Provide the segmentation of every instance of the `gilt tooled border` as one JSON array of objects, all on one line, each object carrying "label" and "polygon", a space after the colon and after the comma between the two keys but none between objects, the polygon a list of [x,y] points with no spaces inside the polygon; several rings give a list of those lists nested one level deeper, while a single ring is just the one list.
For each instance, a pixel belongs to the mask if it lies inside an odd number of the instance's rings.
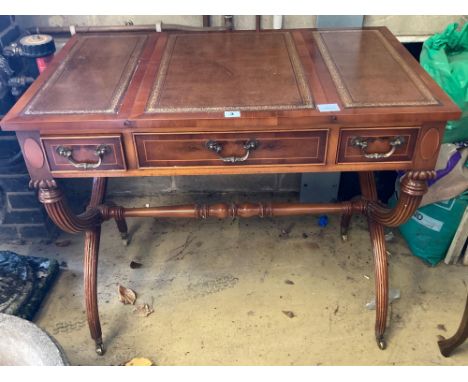
[{"label": "gilt tooled border", "polygon": [[189,112],[217,112],[229,110],[251,111],[286,110],[309,109],[314,108],[314,105],[311,93],[305,77],[304,72],[291,36],[289,32],[281,33],[285,39],[285,44],[296,79],[299,92],[304,103],[300,105],[265,105],[249,106],[229,105],[217,107],[157,107],[164,84],[170,61],[175,45],[177,37],[186,35],[175,34],[170,36],[162,59],[155,84],[151,92],[145,111],[147,113],[166,113]]},{"label": "gilt tooled border", "polygon": [[[374,30],[370,30],[366,32],[376,33],[378,37],[394,60],[399,64],[421,94],[427,100],[417,101],[402,101],[380,102],[356,102],[352,97],[321,35],[325,33],[333,33],[336,31],[327,31],[313,32],[313,36],[319,49],[345,107],[374,107],[397,106],[414,106],[435,105],[439,103],[433,96],[429,90],[396,51],[392,45],[383,37],[379,31]],[[359,30],[347,30],[346,33],[358,33],[363,32]]]},{"label": "gilt tooled border", "polygon": [[75,110],[71,109],[67,110],[34,110],[34,107],[37,101],[44,93],[49,88],[56,82],[66,68],[67,64],[78,50],[86,43],[87,39],[101,37],[99,36],[87,36],[79,41],[72,49],[56,71],[52,75],[46,83],[34,97],[27,106],[24,111],[24,114],[29,115],[43,115],[56,114],[60,115],[77,114],[102,113],[111,114],[116,113],[121,99],[130,82],[132,76],[137,66],[137,62],[147,37],[142,35],[135,46],[122,73],[121,78],[115,90],[108,108],[100,109],[79,109]]}]

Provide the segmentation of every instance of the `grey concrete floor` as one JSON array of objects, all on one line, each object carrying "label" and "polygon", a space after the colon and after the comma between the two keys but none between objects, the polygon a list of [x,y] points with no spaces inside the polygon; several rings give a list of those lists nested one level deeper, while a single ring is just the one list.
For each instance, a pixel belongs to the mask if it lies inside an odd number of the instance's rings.
[{"label": "grey concrete floor", "polygon": [[[97,356],[90,338],[84,309],[82,278],[82,236],[62,234],[58,240],[70,240],[69,246],[43,245],[12,245],[7,248],[23,255],[48,256],[67,263],[34,321],[53,336],[62,346],[72,365],[117,365],[137,356],[150,358],[158,365],[468,365],[468,342],[449,358],[441,357],[437,346],[437,335],[451,336],[457,329],[465,303],[468,279],[468,268],[458,265],[430,267],[411,255],[402,237],[395,231],[395,238],[386,244],[389,252],[390,286],[400,290],[401,298],[391,303],[387,333],[388,349],[379,351],[374,339],[374,311],[367,310],[364,305],[373,297],[374,281],[371,248],[365,220],[361,217],[353,218],[349,242],[340,241],[338,216],[329,216],[329,226],[320,229],[316,216],[301,217],[231,220],[181,220],[128,219],[132,240],[128,247],[123,247],[113,221],[103,225],[99,263],[98,299],[106,353],[103,357]],[[148,303],[155,311],[147,317],[141,317],[133,312],[134,307],[119,302],[117,289],[119,284],[133,289],[137,294],[136,304]],[[169,204],[191,201],[189,194],[140,199],[113,199],[126,206]],[[131,260],[143,264],[138,270],[129,267]],[[233,195],[227,200],[247,200],[241,195]]]}]

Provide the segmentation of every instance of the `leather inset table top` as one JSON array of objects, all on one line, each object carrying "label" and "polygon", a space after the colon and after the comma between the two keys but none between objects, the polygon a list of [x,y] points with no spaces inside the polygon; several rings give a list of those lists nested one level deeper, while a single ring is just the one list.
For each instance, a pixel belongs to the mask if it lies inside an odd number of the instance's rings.
[{"label": "leather inset table top", "polygon": [[325,124],[374,128],[380,125],[402,126],[457,119],[460,110],[387,28],[373,27],[358,29],[306,29],[284,30],[192,32],[177,31],[157,32],[146,30],[76,34],[59,50],[46,68],[1,121],[2,130],[73,134],[78,133],[119,134],[123,131],[191,132],[216,130],[279,129],[308,129]]},{"label": "leather inset table top", "polygon": [[148,36],[141,34],[116,34],[114,35],[86,35],[80,38],[69,54],[52,76],[30,102],[24,110],[25,115],[61,114],[116,113],[121,99],[127,88],[138,62],[139,55]]},{"label": "leather inset table top", "polygon": [[312,96],[293,42],[289,32],[277,33],[268,32],[256,33],[241,33],[175,34],[169,36],[157,77],[146,107],[146,113],[169,112],[204,112],[230,110],[286,110],[306,108],[313,108]]},{"label": "leather inset table top", "polygon": [[345,107],[373,107],[396,106],[413,106],[434,105],[439,104],[429,90],[396,51],[382,35],[380,30],[330,30],[313,32],[314,38],[331,75]]}]

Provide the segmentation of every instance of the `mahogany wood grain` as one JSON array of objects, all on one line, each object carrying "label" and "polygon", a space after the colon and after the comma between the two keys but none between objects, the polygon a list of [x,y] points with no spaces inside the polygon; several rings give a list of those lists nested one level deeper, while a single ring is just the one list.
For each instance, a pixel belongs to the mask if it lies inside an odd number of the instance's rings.
[{"label": "mahogany wood grain", "polygon": [[[87,208],[93,208],[103,204],[105,197],[106,190],[107,186],[107,178],[101,178],[93,178],[92,191],[90,200]],[[125,245],[128,245],[129,239],[128,231],[128,227],[125,219],[126,218],[116,213],[114,217],[116,224],[117,228]],[[109,202],[107,203],[110,205],[112,204]]]},{"label": "mahogany wood grain", "polygon": [[217,165],[230,166],[222,161],[216,153],[208,149],[205,145],[210,141],[215,141],[222,146],[222,151],[218,154],[225,157],[230,156],[242,157],[245,153],[243,146],[249,139],[258,142],[258,147],[251,151],[249,158],[245,161],[245,165],[256,164],[287,164],[310,163],[323,163],[327,144],[327,130],[317,130],[307,132],[283,133],[274,133],[252,132],[248,134],[241,133],[223,134],[186,134],[180,135],[134,134],[135,142],[140,167],[183,166],[192,166]]},{"label": "mahogany wood grain", "polygon": [[95,341],[96,351],[99,355],[103,355],[104,351],[101,326],[99,316],[97,296],[97,271],[99,247],[101,231],[101,227],[98,226],[90,230],[85,230],[84,261],[84,288],[85,302],[88,324],[91,336],[91,338]]},{"label": "mahogany wood grain", "polygon": [[[89,327],[99,353],[103,351],[97,303],[97,266],[101,223],[114,218],[122,235],[127,233],[126,217],[164,217],[215,218],[342,213],[342,235],[346,235],[352,214],[367,214],[374,256],[377,304],[375,334],[379,347],[384,348],[388,295],[388,275],[383,227],[401,225],[413,214],[427,188],[427,180],[433,176],[446,122],[460,117],[461,111],[385,27],[336,30],[312,29],[194,33],[177,32],[86,34],[73,36],[0,123],[2,130],[16,131],[31,178],[31,185],[39,190],[39,198],[51,218],[61,229],[72,233],[85,232],[85,289]],[[338,204],[252,203],[156,207],[141,209],[112,205],[103,201],[107,177],[289,173],[359,171],[363,198]],[[80,215],[73,214],[55,178],[94,177],[93,192],[89,207]],[[378,203],[372,170],[404,170],[399,201],[393,209]],[[108,143],[113,149],[103,157],[102,165],[95,169],[78,169],[56,153],[58,145],[73,146],[73,160],[96,163],[95,147]],[[367,154],[389,152],[389,140],[401,135],[405,142],[386,158],[366,158],[362,149],[350,146],[350,141],[355,135],[368,140]],[[218,155],[240,157],[246,153],[243,143],[253,138],[260,144],[243,163],[224,163]],[[205,148],[207,140],[215,140],[224,146],[219,155]],[[316,105],[336,104],[337,111],[323,112]],[[224,111],[240,111],[240,117],[228,118]],[[452,346],[459,339],[443,343]]]},{"label": "mahogany wood grain", "polygon": [[87,208],[81,215],[75,215],[70,208],[66,201],[64,194],[55,184],[51,185],[46,185],[40,184],[38,196],[40,201],[44,206],[49,216],[54,223],[65,232],[74,233],[82,232],[89,229],[92,229],[98,226],[102,223],[102,217],[100,211],[94,207]]},{"label": "mahogany wood grain", "polygon": [[[67,158],[58,154],[57,149],[61,147],[72,149],[72,157],[76,162],[83,163],[96,163],[98,158],[95,154],[97,148],[101,145],[105,145],[107,150],[103,156],[101,165],[97,168],[100,170],[125,170],[126,168],[121,140],[121,136],[94,136],[90,137],[76,136],[68,137],[58,136],[43,138],[42,141],[48,160],[51,171],[76,171],[76,168],[71,164]],[[85,171],[92,176],[93,169],[86,169]]]},{"label": "mahogany wood grain", "polygon": [[[101,230],[101,226],[99,225],[85,231],[84,252],[84,287],[85,303],[89,328],[92,339],[95,341],[96,351],[99,355],[104,355],[104,350],[102,338],[102,333],[99,316],[97,296],[97,273],[99,249]],[[107,182],[107,178],[94,178],[93,181],[91,196],[89,204],[90,209],[102,204],[104,200]]]},{"label": "mahogany wood grain", "polygon": [[[368,129],[351,128],[349,129],[340,129],[340,135],[337,162],[342,163],[382,162],[404,161],[408,162],[412,161],[419,131],[419,128],[390,128],[370,130]],[[389,144],[391,140],[400,137],[404,140],[402,145],[398,146],[392,155],[387,158],[369,158],[365,157],[365,153],[387,153],[392,148]],[[368,142],[368,146],[365,151],[358,147],[353,147],[352,142],[354,138],[360,138]]]},{"label": "mahogany wood grain", "polygon": [[[373,219],[373,215],[369,213],[368,218],[369,230],[372,244],[374,260],[375,294],[376,308],[375,337],[378,345],[382,350],[386,348],[386,341],[384,335],[387,322],[388,298],[388,275],[387,254],[385,246],[384,226]],[[373,202],[378,202],[377,193],[373,174],[369,172],[360,172],[359,174],[361,193],[366,200]]]},{"label": "mahogany wood grain", "polygon": [[203,204],[140,208],[126,208],[119,206],[99,206],[103,219],[110,219],[116,216],[129,217],[175,218],[199,218],[204,219],[212,217],[220,219],[240,217],[247,218],[256,216],[261,217],[297,216],[314,214],[355,213],[363,213],[366,208],[366,203],[360,201],[348,202],[324,204],[288,203],[243,203],[235,204],[221,203],[210,205]]}]

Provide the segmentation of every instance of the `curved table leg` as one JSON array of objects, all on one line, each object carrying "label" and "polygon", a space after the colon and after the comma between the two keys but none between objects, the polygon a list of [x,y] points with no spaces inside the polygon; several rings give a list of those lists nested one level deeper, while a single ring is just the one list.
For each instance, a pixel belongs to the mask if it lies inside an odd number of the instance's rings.
[{"label": "curved table leg", "polygon": [[384,227],[380,224],[373,221],[369,217],[369,230],[372,243],[374,259],[375,286],[376,294],[376,310],[375,337],[378,345],[381,350],[386,349],[386,342],[384,337],[387,321],[388,299],[388,275],[387,254],[385,244]]},{"label": "curved table leg", "polygon": [[[86,230],[85,233],[84,256],[84,286],[85,302],[88,324],[91,336],[96,345],[96,351],[98,355],[103,355],[104,351],[101,328],[98,309],[97,294],[97,272],[98,258],[101,230],[101,226],[99,225],[92,229]],[[102,203],[104,199],[107,182],[107,178],[93,178],[92,192],[89,204],[89,207],[96,207]]]},{"label": "curved table leg", "polygon": [[91,230],[87,230],[85,233],[84,260],[84,284],[85,302],[89,329],[92,338],[95,342],[96,346],[96,351],[98,355],[103,355],[104,351],[101,327],[99,317],[97,297],[97,272],[98,256],[100,239],[101,227],[99,226]]},{"label": "curved table leg", "polygon": [[453,350],[462,344],[468,337],[468,295],[462,319],[459,327],[456,333],[450,338],[446,339],[443,336],[439,336],[442,338],[438,341],[438,345],[442,355],[445,357],[449,357]]},{"label": "curved table leg", "polygon": [[101,225],[103,218],[101,212],[97,207],[101,204],[104,197],[106,181],[106,178],[94,178],[91,199],[86,211],[79,215],[75,215],[70,209],[62,192],[57,186],[55,182],[44,183],[39,185],[39,199],[43,204],[49,216],[59,228],[67,232],[72,233],[85,232],[84,261],[84,279],[85,301],[89,327],[91,335],[96,344],[96,351],[101,356],[104,352],[102,341],[102,335],[98,312],[97,295],[97,267]]},{"label": "curved table leg", "polygon": [[[388,299],[388,277],[387,254],[385,244],[384,228],[382,224],[378,223],[372,219],[372,216],[368,216],[370,236],[373,248],[376,298],[376,310],[375,337],[378,345],[381,350],[386,349],[386,342],[384,336],[387,321]],[[373,173],[368,172],[364,172],[359,174],[362,195],[369,201],[378,201]]]}]

